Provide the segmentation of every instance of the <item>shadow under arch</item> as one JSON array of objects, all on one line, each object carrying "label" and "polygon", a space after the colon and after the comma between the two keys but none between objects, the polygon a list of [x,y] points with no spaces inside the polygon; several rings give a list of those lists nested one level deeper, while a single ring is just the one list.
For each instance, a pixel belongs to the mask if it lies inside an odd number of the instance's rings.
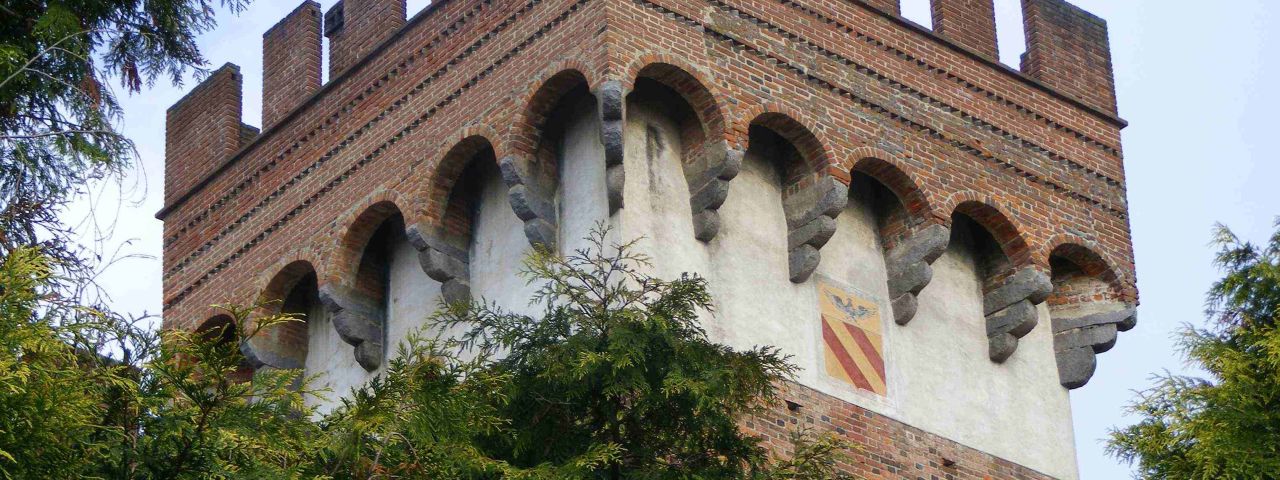
[{"label": "shadow under arch", "polygon": [[[215,342],[221,347],[235,348],[243,351],[244,347],[241,340],[241,331],[231,315],[225,314],[219,314],[204,320],[194,331],[195,335],[209,341]],[[251,380],[255,371],[253,363],[246,357],[228,379],[234,382],[239,383]]]},{"label": "shadow under arch", "polygon": [[242,350],[250,364],[256,371],[263,368],[290,369],[305,369],[308,350],[308,323],[314,320],[314,316],[324,314],[319,298],[318,278],[313,264],[305,260],[296,260],[286,265],[274,274],[259,296],[259,302],[262,306],[257,312],[260,317],[284,313],[295,315],[301,321],[284,323],[258,332],[255,336],[246,340],[242,345]]},{"label": "shadow under arch", "polygon": [[935,223],[929,224],[931,216],[927,201],[917,185],[908,175],[889,162],[873,157],[864,157],[853,164],[850,174],[850,203],[866,206],[873,213],[885,263],[887,285],[895,322],[899,325],[908,325],[918,310],[918,295],[931,281],[933,276],[932,265],[945,251],[950,241],[950,227]]},{"label": "shadow under arch", "polygon": [[633,89],[628,95],[627,102],[641,102],[662,110],[662,114],[676,123],[679,132],[681,149],[680,155],[681,165],[689,191],[695,238],[707,243],[718,234],[720,226],[718,211],[727,194],[727,183],[740,172],[743,152],[730,149],[726,136],[726,121],[720,104],[706,85],[686,69],[666,62],[656,62],[645,65],[637,71]]},{"label": "shadow under arch", "polygon": [[1003,364],[1016,350],[1020,339],[1037,326],[1039,314],[1036,306],[1046,300],[1052,289],[1049,276],[1030,263],[1030,252],[1025,240],[1014,223],[1000,210],[986,203],[974,200],[968,200],[957,204],[952,214],[951,244],[970,245],[983,293],[983,311],[986,321],[990,360]]},{"label": "shadow under arch", "polygon": [[[502,177],[508,188],[509,201],[516,214],[524,223],[524,231],[531,244],[554,250],[557,244],[559,220],[556,201],[560,184],[560,157],[568,120],[576,113],[589,108],[594,111],[597,107],[596,96],[591,92],[587,77],[578,69],[565,69],[544,80],[529,98],[525,107],[513,122],[508,142],[508,155],[499,161]],[[613,179],[609,177],[609,200],[612,208],[615,201]],[[617,208],[621,206],[621,183],[617,183]]]},{"label": "shadow under arch", "polygon": [[401,208],[390,200],[383,199],[375,201],[362,210],[349,222],[337,248],[333,266],[328,279],[319,291],[319,297],[341,339],[353,347],[356,360],[366,371],[373,371],[380,367],[386,355],[387,307],[393,246],[406,239],[404,217]]},{"label": "shadow under arch", "polygon": [[[770,161],[781,180],[781,198],[787,226],[789,278],[794,283],[802,283],[808,279],[819,265],[821,257],[819,251],[835,233],[836,223],[835,219],[846,206],[848,199],[848,186],[827,173],[827,168],[831,163],[821,143],[809,129],[788,115],[777,112],[764,112],[751,121],[748,130],[748,147],[746,155],[757,155]],[[727,181],[722,192],[715,193],[722,197],[727,197]]]},{"label": "shadow under arch", "polygon": [[1085,386],[1096,370],[1096,355],[1108,351],[1115,345],[1119,332],[1127,331],[1136,326],[1137,316],[1136,305],[1111,264],[1089,247],[1078,243],[1061,243],[1052,248],[1049,259],[1053,290],[1048,301],[1054,335],[1054,347],[1059,373],[1059,381],[1065,388],[1073,389]]},{"label": "shadow under arch", "polygon": [[419,261],[425,273],[431,278],[441,283],[441,290],[444,300],[449,303],[465,302],[471,300],[470,260],[481,193],[486,180],[500,175],[494,147],[489,139],[480,135],[471,135],[454,144],[440,161],[428,187],[427,224],[411,226],[408,233],[410,243],[419,251]]}]

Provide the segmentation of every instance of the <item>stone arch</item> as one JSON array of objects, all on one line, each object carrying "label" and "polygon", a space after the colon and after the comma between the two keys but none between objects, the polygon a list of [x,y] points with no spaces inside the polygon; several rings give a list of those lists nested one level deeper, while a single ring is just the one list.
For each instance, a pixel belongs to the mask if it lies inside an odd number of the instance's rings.
[{"label": "stone arch", "polygon": [[470,282],[469,253],[473,239],[475,212],[481,185],[477,183],[488,175],[498,175],[495,147],[490,139],[482,135],[471,135],[458,140],[440,160],[427,188],[427,222],[423,225],[410,226],[408,239],[419,252],[419,261],[426,275],[441,283],[443,299],[449,303],[463,302],[471,300]]},{"label": "stone arch", "polygon": [[[819,251],[834,234],[836,226],[835,219],[848,203],[848,186],[829,173],[830,157],[825,148],[811,130],[787,114],[765,110],[748,124],[747,150],[772,160],[781,181],[781,196],[788,229],[787,236],[789,273],[792,283],[804,283],[816,269],[821,259]],[[727,183],[723,193],[716,192],[722,197],[727,196]]]},{"label": "stone arch", "polygon": [[318,277],[313,263],[308,260],[292,259],[271,272],[271,277],[260,290],[258,316],[265,316],[285,313],[297,315],[301,321],[284,323],[269,329],[262,330],[242,344],[242,350],[252,368],[301,369],[305,368],[308,346],[308,322],[312,320],[312,315],[321,313]]},{"label": "stone arch", "polygon": [[[241,341],[240,327],[230,315],[224,313],[215,315],[200,323],[194,331],[195,335],[208,340],[212,340],[223,346],[229,346],[243,350],[244,346]],[[230,380],[237,383],[251,380],[254,372],[254,367],[247,356],[230,376]]]},{"label": "stone arch", "polygon": [[900,161],[886,151],[872,147],[860,147],[853,151],[848,162],[840,170],[850,174],[861,173],[873,178],[894,194],[910,216],[914,227],[927,223],[940,223],[941,217],[935,210],[927,193]]},{"label": "stone arch", "polygon": [[1030,262],[1030,250],[1019,229],[1007,215],[992,204],[965,194],[956,197],[952,213],[952,242],[957,241],[957,235],[968,235],[964,240],[973,245],[978,274],[981,280],[983,296],[983,313],[986,318],[989,354],[992,361],[1002,363],[1016,351],[1019,339],[1029,333],[1037,324],[1039,315],[1036,305],[1044,302],[1052,290],[1050,279],[1040,268]]},{"label": "stone arch", "polygon": [[695,110],[707,132],[714,132],[727,139],[731,128],[729,117],[730,106],[722,100],[728,96],[722,93],[721,86],[713,82],[712,77],[696,66],[677,57],[664,54],[647,54],[639,57],[628,66],[626,78],[630,79],[627,89],[634,89],[636,80],[643,78],[653,79],[680,93]]},{"label": "stone arch", "polygon": [[895,321],[899,325],[906,325],[913,319],[918,308],[918,295],[932,280],[933,273],[931,265],[945,252],[950,239],[950,229],[945,225],[933,222],[929,202],[915,181],[896,165],[878,156],[870,156],[880,152],[857,152],[866,155],[852,162],[849,169],[851,202],[866,204],[874,214],[884,256],[889,295]]},{"label": "stone arch", "polygon": [[651,105],[664,107],[664,115],[676,122],[679,130],[681,149],[681,165],[689,190],[695,237],[704,243],[711,240],[719,233],[720,223],[718,211],[727,195],[727,183],[737,175],[741,168],[742,152],[729,148],[724,108],[707,85],[693,69],[681,66],[678,62],[666,57],[646,56],[641,60],[649,63],[633,65],[633,87],[628,97],[628,101],[643,101]]},{"label": "stone arch", "polygon": [[224,331],[231,330],[233,334],[236,326],[231,316],[227,314],[216,314],[200,322],[194,330],[197,333],[215,333],[218,337],[222,336]]},{"label": "stone arch", "polygon": [[[507,153],[499,162],[503,178],[508,187],[510,203],[517,216],[524,222],[525,233],[532,245],[553,250],[557,243],[558,219],[555,202],[559,185],[559,141],[564,132],[563,118],[576,106],[575,102],[595,101],[588,78],[579,67],[560,70],[539,82],[526,99],[523,109],[515,117],[506,140]],[[615,195],[610,187],[611,207]],[[620,202],[620,183],[617,196]]]},{"label": "stone arch", "polygon": [[340,225],[347,225],[333,254],[334,265],[328,273],[326,282],[319,290],[319,296],[337,332],[343,341],[353,346],[356,361],[368,371],[376,370],[382,363],[385,353],[388,291],[390,284],[391,247],[405,237],[405,222],[402,210],[386,193],[373,196],[362,209],[350,211]]},{"label": "stone arch", "polygon": [[1083,243],[1067,241],[1055,244],[1048,257],[1053,289],[1048,301],[1054,336],[1054,345],[1061,385],[1069,389],[1078,388],[1086,384],[1096,369],[1096,355],[1107,351],[1115,345],[1119,332],[1131,330],[1136,324],[1136,305],[1130,291],[1117,274],[1111,263]]},{"label": "stone arch", "polygon": [[747,134],[746,141],[750,144],[751,128],[756,127],[764,127],[790,142],[799,154],[809,172],[816,174],[824,173],[827,167],[834,165],[833,156],[824,145],[828,143],[821,140],[817,131],[808,127],[809,123],[801,120],[807,117],[800,112],[775,104],[767,104],[760,107],[746,124],[744,129]]}]

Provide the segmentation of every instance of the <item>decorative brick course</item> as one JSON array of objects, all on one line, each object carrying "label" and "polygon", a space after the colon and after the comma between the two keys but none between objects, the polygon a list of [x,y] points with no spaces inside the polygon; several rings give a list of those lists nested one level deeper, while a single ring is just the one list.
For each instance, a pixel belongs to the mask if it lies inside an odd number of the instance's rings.
[{"label": "decorative brick course", "polygon": [[968,480],[1014,479],[1021,480],[1049,480],[1050,476],[905,424],[861,407],[797,384],[786,384],[783,389],[783,403],[742,422],[746,430],[762,438],[767,449],[784,455],[790,453],[792,433],[798,429],[819,432],[833,431],[858,446],[844,453],[849,457],[841,465],[842,469],[860,479],[871,480],[929,479]]}]

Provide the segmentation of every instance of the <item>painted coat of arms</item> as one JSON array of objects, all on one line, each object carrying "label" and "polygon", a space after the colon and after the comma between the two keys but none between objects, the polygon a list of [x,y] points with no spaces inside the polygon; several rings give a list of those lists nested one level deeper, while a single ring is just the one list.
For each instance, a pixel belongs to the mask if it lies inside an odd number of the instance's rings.
[{"label": "painted coat of arms", "polygon": [[853,386],[883,396],[887,392],[883,348],[883,333],[879,308],[873,300],[852,289],[824,278],[819,278],[817,284],[822,327],[822,335],[825,369],[828,375]]}]

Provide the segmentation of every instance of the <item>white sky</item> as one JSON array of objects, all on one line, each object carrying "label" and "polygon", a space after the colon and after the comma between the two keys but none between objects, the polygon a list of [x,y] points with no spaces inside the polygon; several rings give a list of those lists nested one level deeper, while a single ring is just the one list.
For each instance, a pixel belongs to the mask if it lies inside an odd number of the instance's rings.
[{"label": "white sky", "polygon": [[[1212,6],[1189,0],[1076,0],[1077,4],[1109,21],[1121,116],[1132,124],[1123,132],[1130,204],[1142,304],[1137,329],[1123,334],[1113,350],[1100,356],[1098,372],[1087,386],[1072,393],[1078,454],[1083,479],[1128,477],[1129,469],[1105,455],[1103,441],[1110,427],[1127,423],[1123,408],[1133,397],[1133,390],[1148,387],[1151,372],[1184,370],[1182,360],[1172,352],[1172,334],[1182,323],[1203,324],[1203,294],[1218,274],[1210,265],[1209,233],[1214,222],[1223,222],[1247,239],[1264,242],[1280,209],[1280,194],[1273,190],[1280,175],[1280,159],[1267,141],[1276,133],[1275,112],[1280,111],[1280,89],[1274,88],[1280,73],[1280,30],[1265,28],[1280,19],[1280,1],[1237,0]],[[120,311],[159,313],[161,290],[161,223],[152,217],[162,204],[164,111],[193,84],[180,88],[161,85],[140,95],[122,99],[125,133],[138,142],[142,169],[128,181],[144,187],[122,204],[112,245],[132,241],[123,251],[156,257],[119,263],[102,278]],[[222,26],[199,39],[212,68],[229,61],[240,65],[245,78],[244,122],[260,126],[261,34],[299,3],[294,1],[260,0],[238,18],[221,16]],[[1015,67],[1024,48],[1019,0],[996,0],[1002,60]],[[924,25],[930,25],[928,0],[903,0],[904,15]],[[110,219],[117,195],[111,190],[102,195],[100,216]],[[409,0],[409,16],[422,9],[427,0]],[[322,0],[325,9],[335,0]]]}]

